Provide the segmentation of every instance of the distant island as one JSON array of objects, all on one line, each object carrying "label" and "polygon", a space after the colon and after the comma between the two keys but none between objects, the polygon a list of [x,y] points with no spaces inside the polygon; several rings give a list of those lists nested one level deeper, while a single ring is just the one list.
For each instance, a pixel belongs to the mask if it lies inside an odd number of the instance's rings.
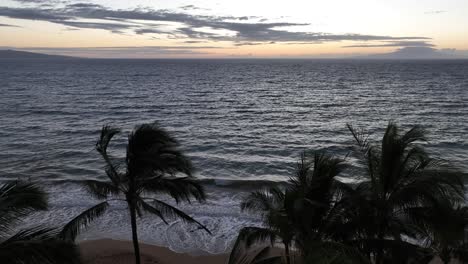
[{"label": "distant island", "polygon": [[0,50],[0,59],[75,59],[78,57],[65,56],[57,55],[53,55],[38,53],[22,51],[12,50]]},{"label": "distant island", "polygon": [[398,59],[400,60],[411,59],[464,59],[468,58],[465,54],[461,53],[459,54],[453,51],[441,50],[436,49],[428,47],[404,47],[393,52],[381,54],[375,54],[360,56],[355,58],[362,59]]}]

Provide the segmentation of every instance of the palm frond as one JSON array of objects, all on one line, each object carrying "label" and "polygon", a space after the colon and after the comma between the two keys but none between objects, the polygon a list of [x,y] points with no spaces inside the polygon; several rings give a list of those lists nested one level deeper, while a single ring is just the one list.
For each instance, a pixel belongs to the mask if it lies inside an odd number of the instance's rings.
[{"label": "palm frond", "polygon": [[228,261],[228,264],[279,264],[283,263],[282,256],[274,255],[273,251],[272,251],[271,247],[265,246],[258,249],[248,249],[240,250],[236,252],[232,252]]},{"label": "palm frond", "polygon": [[427,137],[426,136],[427,132],[421,127],[416,125],[417,126],[414,126],[401,137],[401,141],[404,142],[405,145],[408,145],[414,142],[419,141],[427,141]]},{"label": "palm frond", "polygon": [[205,201],[205,194],[203,186],[194,179],[190,177],[167,177],[161,176],[142,180],[137,184],[145,191],[155,193],[167,194],[171,196],[178,203],[181,201],[191,202],[191,199],[194,199],[198,201]]},{"label": "palm frond", "polygon": [[266,246],[264,247],[259,249],[255,251],[252,255],[253,255],[251,263],[254,264],[268,264],[281,263],[281,256],[274,256],[272,251],[272,247]]},{"label": "palm frond", "polygon": [[104,214],[109,205],[107,201],[105,201],[94,206],[88,209],[81,213],[66,224],[58,235],[58,239],[59,238],[63,240],[74,241],[79,233],[80,233],[82,229],[86,228],[92,221]]},{"label": "palm frond", "polygon": [[156,123],[144,124],[136,127],[134,131],[129,136],[127,151],[127,157],[126,162],[131,175],[140,177],[145,174],[140,171],[153,171],[157,173],[168,174],[174,175],[178,173],[182,173],[191,176],[193,168],[189,158],[186,157],[178,148],[178,142],[165,130]]},{"label": "palm frond", "polygon": [[265,190],[251,192],[240,204],[241,210],[246,210],[252,212],[258,212],[265,213],[273,209],[277,209],[282,206],[282,201],[284,198],[284,193],[277,187],[273,187]]},{"label": "palm frond", "polygon": [[152,199],[152,207],[158,211],[160,212],[160,214],[166,218],[180,219],[189,224],[193,224],[197,225],[199,229],[203,229],[204,230],[211,235],[212,234],[210,230],[204,225],[199,222],[187,214],[173,206],[161,201],[156,199]]},{"label": "palm frond", "polygon": [[362,152],[366,154],[371,146],[371,145],[368,139],[369,137],[362,129],[360,130],[355,129],[351,124],[347,124],[347,127],[348,129],[351,133],[354,139]]},{"label": "palm frond", "polygon": [[38,186],[34,183],[29,183],[18,181],[14,181],[3,184],[0,188],[0,234],[11,230],[11,226],[23,217],[35,211],[47,209],[47,194]]},{"label": "palm frond", "polygon": [[168,224],[168,223],[161,211],[157,209],[143,200],[144,199],[139,199],[138,202],[138,206],[142,208],[144,211],[148,212],[157,216],[166,224]]},{"label": "palm frond", "polygon": [[35,228],[22,230],[8,239],[0,243],[0,258],[2,262],[14,264],[22,264],[26,263],[31,264],[76,264],[80,263],[80,259],[78,247],[73,242],[61,240],[56,238],[57,232],[55,229],[37,227]]},{"label": "palm frond", "polygon": [[98,199],[106,199],[111,195],[117,195],[120,193],[120,189],[112,184],[111,183],[93,180],[87,180],[83,182],[85,188],[88,192],[90,194]]},{"label": "palm frond", "polygon": [[257,227],[245,227],[240,230],[238,237],[238,239],[245,242],[245,246],[248,248],[257,243],[268,243],[273,246],[275,242],[278,237],[276,233],[273,231],[267,228]]},{"label": "palm frond", "polygon": [[435,170],[426,170],[418,173],[413,177],[405,181],[405,184],[399,188],[393,191],[389,197],[389,203],[401,207],[405,207],[405,204],[411,206],[415,206],[419,204],[431,205],[435,205],[440,201],[446,200],[455,203],[461,203],[464,199],[465,187],[460,173],[455,171]]},{"label": "palm frond", "polygon": [[[255,227],[246,227],[241,229],[232,249],[230,253],[228,264],[266,264],[281,263],[281,256],[277,256],[272,253],[270,246],[251,247],[248,243],[252,243],[251,238],[253,233],[258,233]],[[258,241],[263,241],[265,240],[260,238]],[[269,244],[274,244],[271,240]]]},{"label": "palm frond", "polygon": [[111,140],[114,136],[120,132],[120,130],[116,128],[109,126],[104,126],[101,130],[101,134],[99,139],[96,144],[96,150],[100,153],[106,164],[106,173],[109,178],[114,184],[118,186],[120,177],[118,170],[118,166],[116,166],[109,155],[107,151],[108,146]]},{"label": "palm frond", "polygon": [[119,128],[114,128],[110,126],[106,125],[101,130],[101,134],[99,139],[96,144],[96,149],[99,153],[107,155],[107,150],[109,143],[114,136],[120,132]]}]

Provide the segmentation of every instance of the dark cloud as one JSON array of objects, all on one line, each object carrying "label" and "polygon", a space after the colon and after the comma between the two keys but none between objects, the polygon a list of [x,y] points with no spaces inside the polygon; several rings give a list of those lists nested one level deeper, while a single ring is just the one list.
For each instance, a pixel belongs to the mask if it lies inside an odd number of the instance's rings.
[{"label": "dark cloud", "polygon": [[274,44],[277,42],[271,41],[267,43],[261,42],[241,42],[233,44],[236,46],[252,46],[261,45],[270,44]]},{"label": "dark cloud", "polygon": [[155,28],[138,28],[140,29],[135,29],[135,33],[138,34],[161,34],[166,33],[168,32]]},{"label": "dark cloud", "polygon": [[184,5],[186,6],[182,6],[179,8],[186,11],[191,10],[209,10],[207,9],[198,7],[194,5]]},{"label": "dark cloud", "polygon": [[56,3],[63,2],[59,0],[13,0],[20,3],[28,3],[41,4],[46,3],[44,4]]},{"label": "dark cloud", "polygon": [[19,27],[21,26],[6,24],[1,24],[0,22],[0,27]]},{"label": "dark cloud", "polygon": [[188,40],[186,41],[183,42],[189,44],[206,43],[206,41],[194,40]]},{"label": "dark cloud", "polygon": [[236,43],[233,45],[238,46],[252,46],[261,45],[265,43],[253,42],[239,42],[241,43]]},{"label": "dark cloud", "polygon": [[0,7],[0,16],[18,19],[37,20],[47,21],[55,23],[60,23],[60,21],[64,21],[68,19],[72,19],[72,17],[65,15],[61,15],[53,9],[48,9],[26,8],[20,8]]},{"label": "dark cloud", "polygon": [[434,45],[425,41],[412,41],[406,40],[404,41],[398,41],[386,42],[374,44],[359,44],[343,46],[345,48],[359,48],[366,47],[364,48],[375,47],[433,47]]},{"label": "dark cloud", "polygon": [[60,24],[76,28],[80,28],[99,29],[108,30],[115,33],[121,33],[122,31],[123,30],[135,27],[133,25],[114,23],[100,23],[88,22],[68,21],[61,21]]},{"label": "dark cloud", "polygon": [[24,48],[4,47],[0,47],[0,48],[5,49],[30,50],[45,52],[50,51],[60,52],[60,51],[64,52],[83,51],[122,51],[135,50],[140,49],[149,51],[152,50],[183,50],[188,49],[192,50],[211,49],[230,49],[225,47],[208,45],[176,45],[174,46],[132,46],[110,47],[66,47],[62,48],[50,47],[32,47]]},{"label": "dark cloud", "polygon": [[[107,8],[97,4],[79,3],[66,5],[60,8],[22,8],[0,7],[0,16],[19,19],[40,20],[78,28],[97,28],[119,33],[124,30],[130,30],[138,34],[169,34],[170,38],[183,39],[189,38],[194,39],[235,42],[237,44],[244,43],[259,43],[280,42],[286,43],[295,42],[313,43],[333,41],[370,41],[423,40],[428,38],[415,36],[401,37],[355,34],[331,34],[319,32],[305,32],[289,31],[285,28],[297,26],[307,26],[307,23],[282,22],[278,23],[256,22],[246,22],[254,17],[245,17],[196,15],[174,11],[145,9],[140,8],[131,10],[116,10]],[[153,25],[152,23],[168,22],[179,24],[178,28],[169,32],[161,25]],[[103,21],[102,23],[94,22],[82,22],[83,18]],[[185,7],[189,9],[190,5]],[[122,23],[114,23],[117,21]]]},{"label": "dark cloud", "polygon": [[83,47],[61,48],[37,47],[22,48],[0,47],[0,49],[11,49],[41,53],[55,55],[63,55],[81,57],[115,58],[152,58],[182,56],[191,55],[205,55],[216,54],[208,50],[221,48],[222,47],[210,46],[199,46],[181,45],[179,46],[146,46],[142,47],[138,46],[116,47]]}]

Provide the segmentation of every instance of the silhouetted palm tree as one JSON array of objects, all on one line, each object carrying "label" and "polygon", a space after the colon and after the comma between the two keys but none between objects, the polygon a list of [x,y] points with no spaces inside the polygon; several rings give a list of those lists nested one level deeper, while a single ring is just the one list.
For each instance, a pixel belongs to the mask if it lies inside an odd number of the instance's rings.
[{"label": "silhouetted palm tree", "polygon": [[[290,257],[299,253],[303,261],[313,263],[319,261],[323,263],[361,263],[366,262],[358,252],[348,246],[333,240],[337,234],[342,221],[342,209],[340,205],[341,189],[346,186],[336,179],[343,169],[343,160],[323,154],[317,153],[311,159],[303,154],[300,161],[297,165],[296,173],[289,181],[289,185],[283,190],[275,187],[262,191],[257,191],[250,194],[241,205],[242,209],[254,212],[262,212],[265,228],[253,227],[247,227],[241,230],[238,239],[245,240],[247,246],[260,241],[268,241],[272,244],[278,240],[284,244],[285,250],[286,263],[290,264]],[[296,250],[295,254],[290,253],[290,246],[294,246]]]},{"label": "silhouetted palm tree", "polygon": [[252,246],[247,244],[247,242],[241,234],[237,239],[231,252],[229,257],[228,264],[282,264],[282,257],[274,252],[273,248],[270,246],[260,245],[262,246]]},{"label": "silhouetted palm tree", "polygon": [[261,242],[268,242],[272,245],[279,240],[285,246],[285,254],[288,264],[290,254],[289,250],[294,236],[294,231],[291,227],[291,223],[289,218],[285,209],[285,199],[286,193],[277,187],[273,187],[265,190],[252,192],[241,204],[241,209],[256,213],[261,212],[265,226],[266,227],[244,227],[240,232],[238,238],[239,241],[243,241],[247,248],[256,243]]},{"label": "silhouetted palm tree", "polygon": [[361,178],[361,182],[348,190],[346,200],[349,206],[346,215],[348,221],[343,224],[342,230],[347,232],[350,237],[354,237],[354,244],[365,254],[377,264],[386,263],[404,263],[409,259],[416,259],[420,257],[419,253],[424,254],[423,250],[415,243],[409,243],[405,238],[416,238],[421,231],[417,224],[422,222],[420,208],[439,208],[447,204],[452,205],[461,203],[464,198],[464,186],[460,173],[447,167],[440,161],[430,158],[419,143],[426,140],[424,131],[418,126],[413,127],[405,133],[401,134],[396,124],[389,123],[380,146],[376,146],[369,143],[368,138],[362,131],[357,131],[351,125],[347,125],[357,143],[362,157],[361,161],[365,170]]},{"label": "silhouetted palm tree", "polygon": [[18,223],[25,217],[34,212],[47,209],[47,195],[36,184],[17,181],[3,184],[0,188],[0,259],[2,263],[17,264],[22,264],[26,263],[31,264],[71,264],[80,263],[79,253],[74,243],[62,240],[57,238],[57,230],[43,227],[37,227],[26,229],[22,229],[11,236],[9,236],[15,229]]},{"label": "silhouetted palm tree", "polygon": [[449,263],[452,258],[456,258],[464,263],[468,262],[468,207],[464,206],[458,206],[455,208],[450,204],[441,204],[435,207],[424,207],[418,208],[418,226],[422,231],[422,235],[420,238],[424,240],[424,243],[431,251],[428,258],[439,256],[443,263]]},{"label": "silhouetted palm tree", "polygon": [[[103,214],[108,206],[109,197],[113,196],[115,200],[119,200],[118,196],[123,196],[128,206],[131,220],[132,238],[134,247],[136,263],[140,264],[140,257],[138,239],[136,217],[141,215],[143,211],[158,216],[167,224],[166,218],[179,218],[188,223],[193,223],[208,232],[206,227],[188,215],[175,207],[155,197],[149,197],[148,194],[166,194],[173,198],[177,204],[182,201],[191,202],[192,198],[202,202],[206,197],[203,188],[192,177],[192,166],[190,160],[179,150],[177,141],[167,132],[156,124],[157,123],[138,125],[129,136],[125,161],[125,168],[123,169],[111,158],[107,151],[109,142],[120,130],[107,126],[103,127],[100,138],[95,147],[106,163],[106,172],[109,182],[104,182],[92,180],[85,182],[89,192],[97,198],[105,200],[84,212],[69,223],[63,230],[61,234],[63,238],[73,239],[81,228],[86,225],[93,219]],[[180,177],[181,173],[185,177]]]}]

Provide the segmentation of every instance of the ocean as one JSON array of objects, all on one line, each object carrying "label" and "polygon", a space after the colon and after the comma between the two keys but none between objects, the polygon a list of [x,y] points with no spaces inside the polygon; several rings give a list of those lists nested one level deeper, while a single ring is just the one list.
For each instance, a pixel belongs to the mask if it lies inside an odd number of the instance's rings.
[{"label": "ocean", "polygon": [[[388,122],[395,121],[404,129],[417,124],[428,130],[429,141],[425,144],[430,153],[468,172],[468,60],[411,61],[373,60],[265,60],[256,59],[236,60],[115,60],[73,59],[68,60],[0,60],[0,181],[20,179],[39,181],[50,193],[51,210],[34,216],[34,223],[60,225],[95,203],[81,187],[80,181],[87,179],[105,180],[103,163],[94,147],[102,125],[111,124],[123,130],[110,147],[110,151],[118,158],[124,157],[127,135],[135,125],[157,121],[180,141],[182,149],[192,158],[196,171],[207,190],[209,200],[204,204],[180,205],[181,208],[209,227],[213,236],[174,220],[168,227],[158,219],[149,215],[138,222],[141,241],[166,246],[178,252],[219,253],[228,251],[241,227],[262,224],[258,216],[240,212],[239,203],[249,191],[264,186],[284,182],[293,174],[295,163],[302,151],[325,151],[343,157],[349,153],[354,141],[346,127],[347,123],[363,128],[376,140],[381,137]],[[130,225],[125,205],[116,202],[107,213],[80,236],[81,240],[100,238],[130,239]],[[343,178],[352,181],[353,172]],[[349,164],[353,165],[353,159],[348,157]]]}]

